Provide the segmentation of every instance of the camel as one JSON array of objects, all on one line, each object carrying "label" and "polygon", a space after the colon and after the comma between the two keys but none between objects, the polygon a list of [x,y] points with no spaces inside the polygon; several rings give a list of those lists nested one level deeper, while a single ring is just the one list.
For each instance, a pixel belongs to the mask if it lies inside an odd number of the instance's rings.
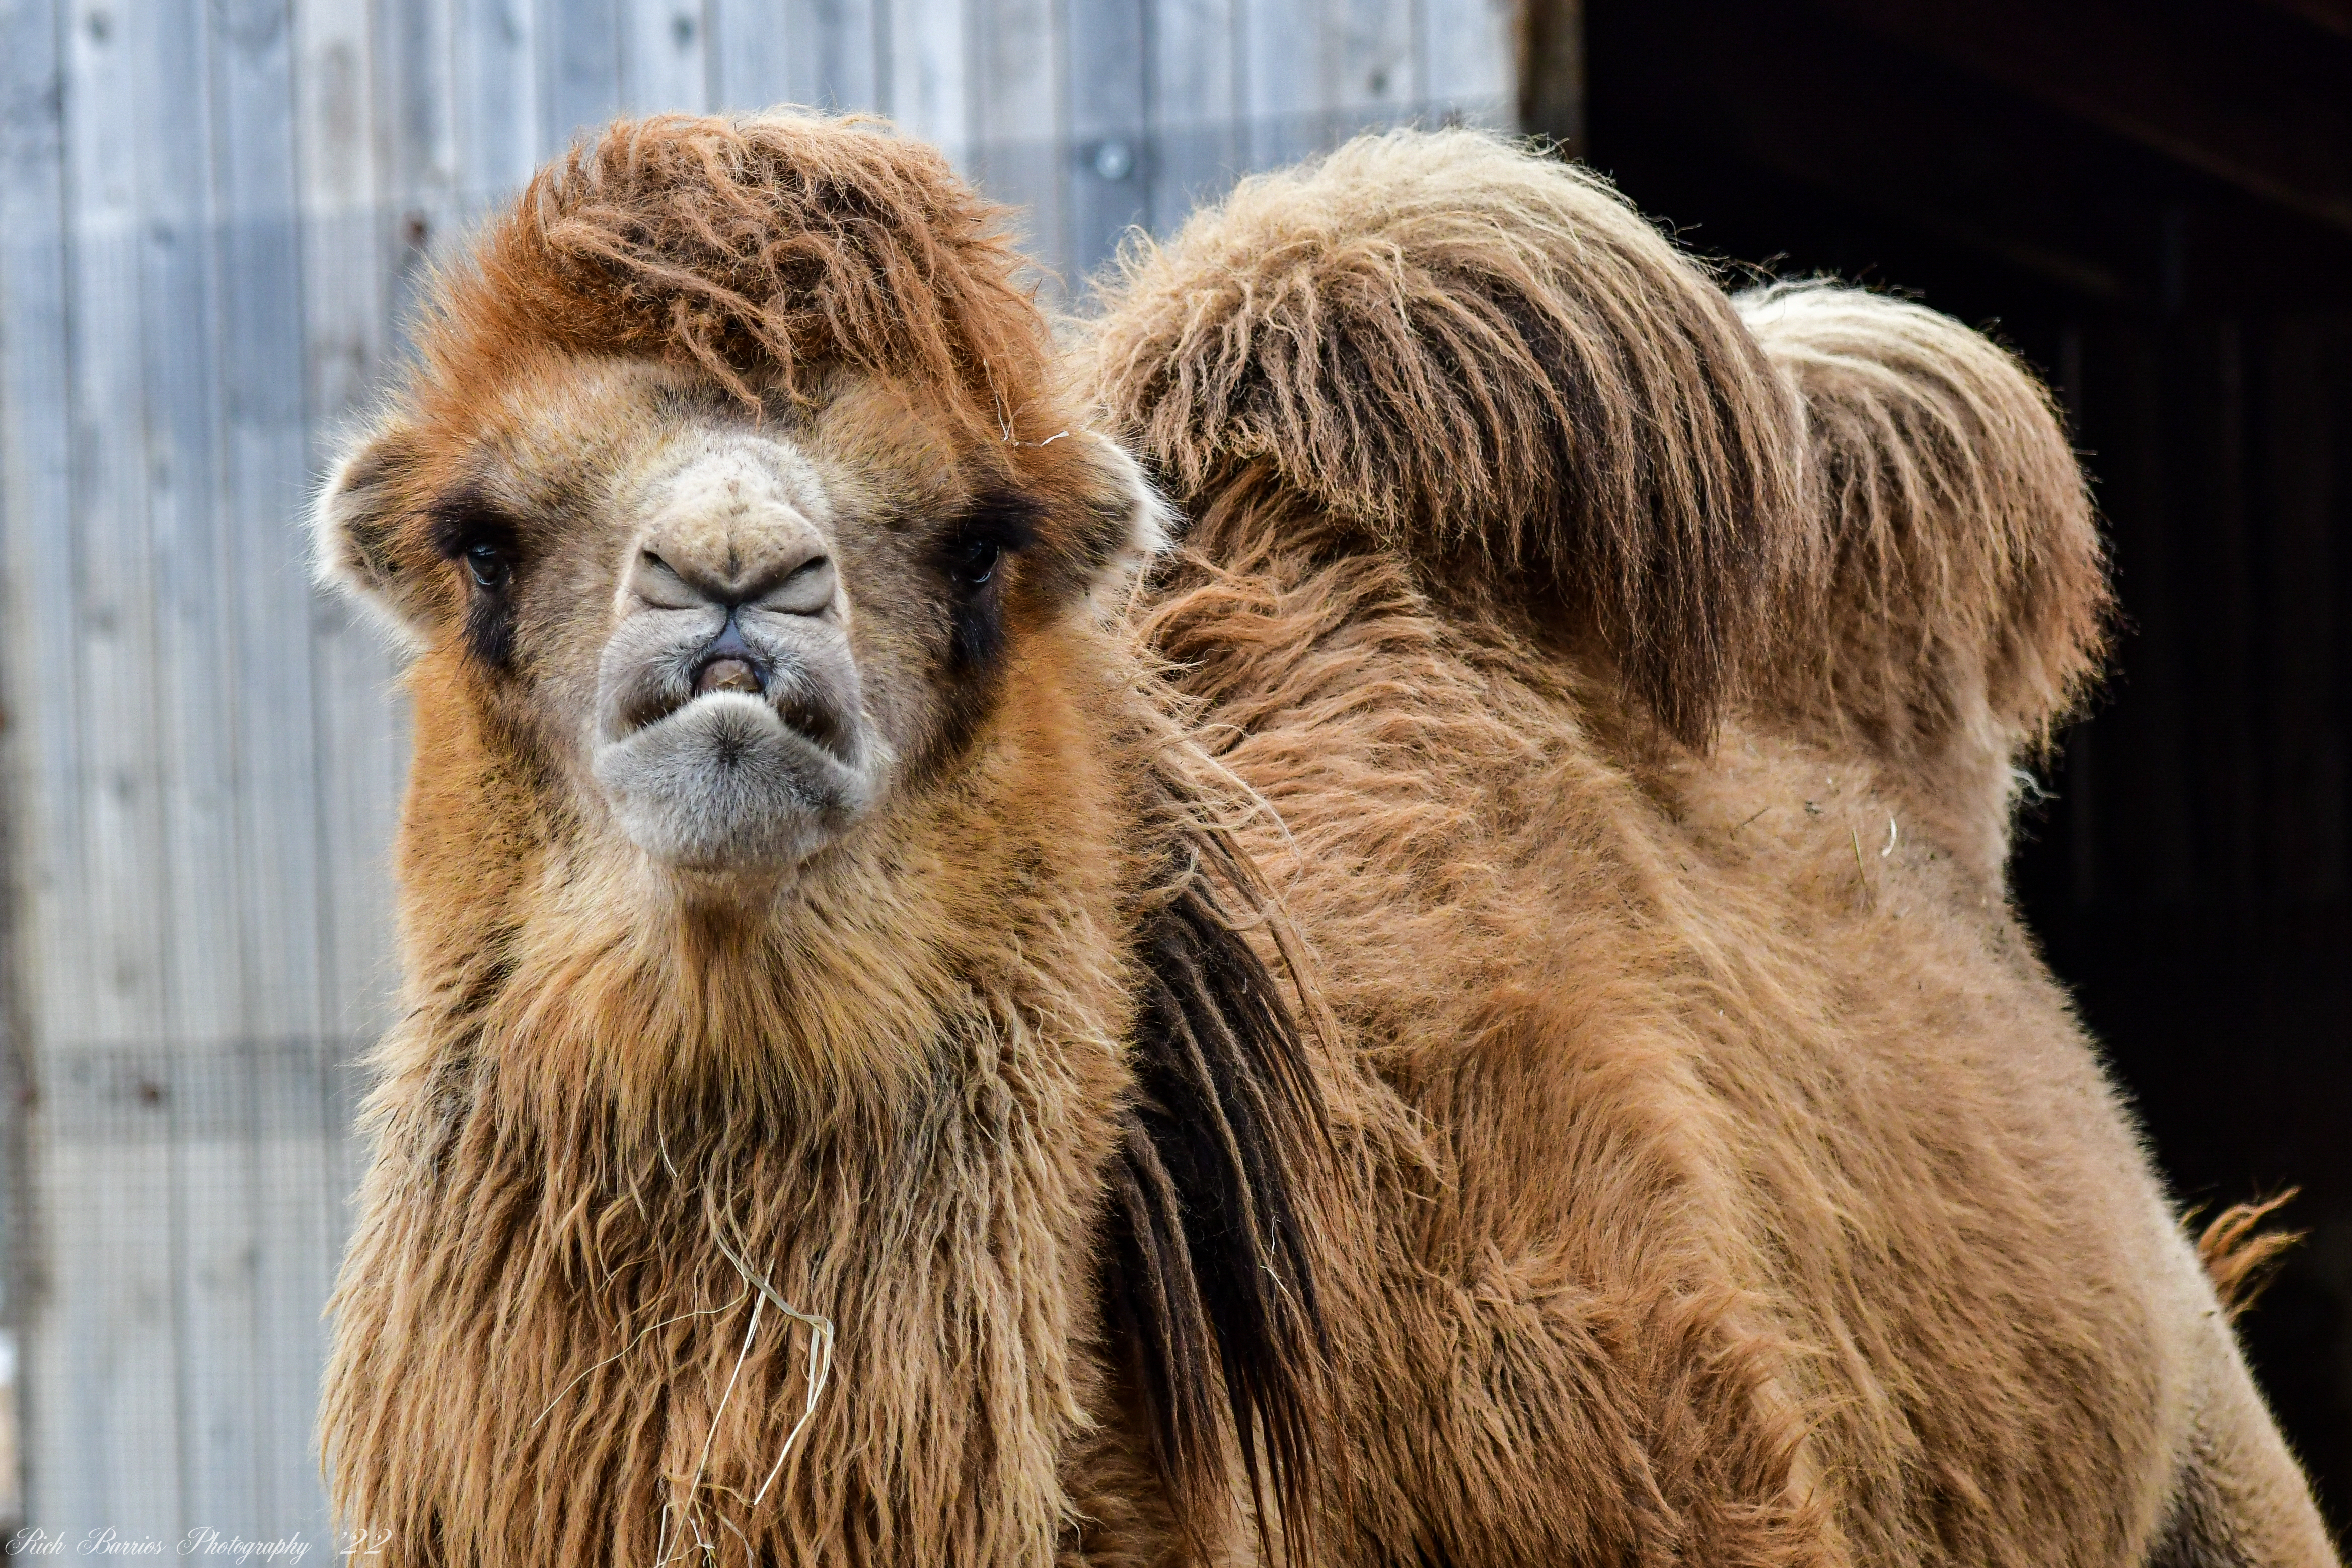
[{"label": "camel", "polygon": [[[1313,1197],[1315,1113],[1296,1014],[1244,935],[1277,924],[1231,837],[1241,796],[1187,740],[1115,612],[1167,519],[1125,454],[1083,428],[999,222],[934,152],[867,123],[776,117],[623,122],[548,170],[435,287],[412,373],[336,465],[314,513],[319,567],[406,643],[415,751],[396,852],[405,1014],[380,1046],[367,1123],[375,1145],[339,1288],[321,1417],[335,1511],[386,1564],[1049,1562],[1076,1514],[1120,1507],[1124,1479],[1071,1471],[1117,1398],[1104,1293],[1195,1383],[1162,1395],[1193,1417],[1232,1385],[1244,1409],[1291,1409],[1315,1356],[1295,1210]],[[1123,1268],[1099,1263],[1115,1186]]]},{"label": "camel", "polygon": [[[2001,898],[1981,756],[2012,757],[2088,677],[2103,589],[2070,458],[2053,510],[2004,513],[2024,547],[1934,579],[1986,497],[1948,482],[1973,457],[1987,486],[2059,437],[2040,396],[1998,355],[1937,384],[1836,294],[1732,303],[1588,179],[1475,135],[1378,140],[1235,195],[1134,269],[1065,366],[992,208],[930,152],[872,122],[784,115],[621,121],[547,169],[433,286],[413,367],[333,467],[313,510],[318,568],[404,643],[415,745],[397,851],[404,1016],[376,1051],[370,1167],[338,1292],[321,1426],[337,1518],[389,1567],[501,1563],[1860,1562],[2330,1562],[2308,1500],[2119,1106]],[[1861,580],[1909,621],[1853,612]]]},{"label": "camel", "polygon": [[[1726,297],[1599,180],[1474,131],[1362,139],[1313,167],[1249,180],[1169,243],[1130,251],[1085,349],[1103,413],[1191,520],[1181,556],[1154,578],[1144,623],[1225,764],[1274,808],[1240,836],[1311,945],[1339,1037],[1427,1134],[1432,1170],[1357,1238],[1330,1421],[1345,1561],[1421,1563],[2333,1564],[2326,1534],[2123,1104],[2013,911],[2002,879],[2017,774],[2095,677],[2108,599],[2083,476],[2042,387],[1989,340],[1921,307],[1821,283]],[[2213,1232],[2216,1275],[2243,1278],[2242,1212]]]}]

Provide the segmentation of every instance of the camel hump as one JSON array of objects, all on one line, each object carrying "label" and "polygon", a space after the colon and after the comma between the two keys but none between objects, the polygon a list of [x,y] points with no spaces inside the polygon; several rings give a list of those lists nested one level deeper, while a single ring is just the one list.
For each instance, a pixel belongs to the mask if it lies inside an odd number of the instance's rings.
[{"label": "camel hump", "polygon": [[1935,771],[1953,761],[2004,776],[2016,755],[2040,745],[2081,696],[2099,664],[2109,601],[2105,559],[2083,475],[2046,388],[2012,355],[1978,331],[1916,304],[1833,284],[1807,281],[1744,293],[1736,303],[1756,339],[1801,395],[1808,434],[1808,486],[1820,507],[1828,549],[1811,608],[1786,612],[1780,674],[1762,697],[1817,711],[1901,768]]},{"label": "camel hump", "polygon": [[1525,602],[1615,664],[1625,685],[1675,734],[1701,745],[1770,643],[1770,601],[1811,562],[1819,523],[1801,499],[1799,421],[1792,401],[1717,283],[1593,174],[1472,130],[1368,135],[1308,165],[1246,180],[1161,246],[1139,238],[1123,257],[1088,352],[1106,415],[1194,515],[1246,474],[1269,476],[1286,500],[1372,547],[1402,552],[1429,574]]}]

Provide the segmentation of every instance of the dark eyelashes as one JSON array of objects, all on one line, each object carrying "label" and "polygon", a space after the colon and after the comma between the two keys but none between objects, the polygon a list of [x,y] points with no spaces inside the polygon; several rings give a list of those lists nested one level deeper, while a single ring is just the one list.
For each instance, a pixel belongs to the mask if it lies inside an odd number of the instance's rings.
[{"label": "dark eyelashes", "polygon": [[1003,559],[1036,542],[1041,512],[1035,502],[1015,490],[985,491],[972,498],[940,537],[941,568],[950,589],[949,612],[950,665],[969,679],[982,679],[995,666],[1003,649],[1002,570]]},{"label": "dark eyelashes", "polygon": [[[1004,634],[1001,590],[1004,559],[1037,543],[1044,511],[1033,498],[1003,487],[977,494],[935,536],[937,567],[949,591],[950,657],[954,666],[972,674],[992,667],[1002,651]],[[525,566],[521,526],[511,514],[480,493],[468,490],[453,495],[434,510],[428,538],[435,552],[463,570],[467,601],[463,624],[464,639],[485,665],[505,669],[514,659],[517,605],[510,591]]]},{"label": "dark eyelashes", "polygon": [[494,559],[504,563],[509,572],[517,558],[520,529],[515,518],[502,509],[478,496],[460,494],[436,507],[429,538],[433,549],[445,559],[467,563],[471,570],[478,560],[486,564]]},{"label": "dark eyelashes", "polygon": [[490,592],[500,592],[511,582],[512,565],[509,550],[493,542],[480,541],[467,547],[463,558],[474,582],[478,588]]},{"label": "dark eyelashes", "polygon": [[965,540],[957,549],[954,561],[950,570],[950,580],[958,589],[967,592],[973,592],[986,586],[992,579],[1003,554],[1003,547],[994,540],[982,538]]},{"label": "dark eyelashes", "polygon": [[491,670],[505,670],[514,657],[515,608],[509,593],[520,556],[520,529],[512,517],[477,495],[460,494],[436,509],[430,537],[433,548],[445,559],[462,566],[467,575],[469,602],[464,619],[464,640],[478,659]]},{"label": "dark eyelashes", "polygon": [[943,547],[943,566],[950,582],[962,592],[976,592],[992,581],[1003,557],[1029,547],[1036,540],[1041,510],[1033,499],[1013,490],[983,491],[968,504],[946,533]]}]

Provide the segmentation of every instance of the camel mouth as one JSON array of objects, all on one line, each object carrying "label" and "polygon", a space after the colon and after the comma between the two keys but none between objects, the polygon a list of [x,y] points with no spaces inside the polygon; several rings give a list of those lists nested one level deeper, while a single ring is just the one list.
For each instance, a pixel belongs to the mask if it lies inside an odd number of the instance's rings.
[{"label": "camel mouth", "polygon": [[621,637],[608,647],[591,749],[592,771],[625,833],[657,862],[696,872],[767,871],[795,864],[846,830],[864,811],[877,790],[876,747],[861,713],[857,674],[844,638],[831,637],[761,647],[646,646]]},{"label": "camel mouth", "polygon": [[654,858],[677,868],[703,872],[758,871],[794,865],[839,835],[862,814],[874,795],[874,772],[856,735],[818,738],[810,729],[822,724],[804,714],[794,723],[772,703],[742,690],[719,689],[696,695],[665,717],[595,746],[593,769],[625,832]]},{"label": "camel mouth", "polygon": [[781,662],[747,653],[707,653],[689,662],[657,659],[647,663],[636,678],[613,684],[602,740],[608,743],[659,725],[709,699],[723,695],[748,699],[770,707],[786,727],[845,763],[855,765],[858,723],[853,705],[847,712],[837,690],[839,671],[814,667],[809,661]]},{"label": "camel mouth", "polygon": [[747,672],[725,672],[713,680],[708,672],[697,675],[684,691],[663,690],[651,701],[629,708],[622,723],[607,733],[606,744],[656,727],[719,698],[747,702],[767,709],[790,732],[844,765],[856,765],[856,723],[840,712],[826,694],[804,679],[772,675],[762,678]]}]

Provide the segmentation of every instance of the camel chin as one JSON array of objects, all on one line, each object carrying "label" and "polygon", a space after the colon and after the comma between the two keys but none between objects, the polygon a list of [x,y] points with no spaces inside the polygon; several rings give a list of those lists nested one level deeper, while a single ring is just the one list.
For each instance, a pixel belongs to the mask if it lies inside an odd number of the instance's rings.
[{"label": "camel chin", "polygon": [[656,721],[594,746],[593,769],[622,830],[645,853],[672,869],[694,873],[765,874],[790,871],[845,831],[872,803],[875,781],[862,745],[852,745],[846,757],[790,724],[766,696],[724,690],[699,695]]}]

